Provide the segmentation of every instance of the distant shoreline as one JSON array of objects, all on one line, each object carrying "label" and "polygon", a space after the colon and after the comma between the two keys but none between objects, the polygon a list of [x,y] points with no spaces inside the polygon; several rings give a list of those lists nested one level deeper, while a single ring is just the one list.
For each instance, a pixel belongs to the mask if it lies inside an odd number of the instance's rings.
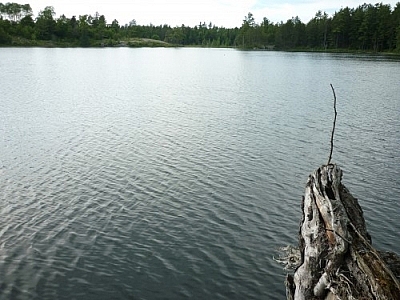
[{"label": "distant shoreline", "polygon": [[235,49],[245,51],[269,51],[292,52],[323,53],[330,53],[357,54],[381,56],[390,56],[399,57],[400,53],[396,52],[378,52],[349,49],[317,49],[303,48],[287,49],[271,48],[267,49],[259,48],[248,49],[246,48],[221,46],[217,47],[197,45],[183,45],[173,44],[158,40],[146,38],[134,38],[117,41],[112,40],[98,41],[91,45],[86,47],[83,47],[77,43],[60,41],[47,41],[22,39],[18,38],[8,45],[0,45],[0,48],[83,48],[81,49],[88,48],[199,48],[222,49],[222,48],[229,49]]}]

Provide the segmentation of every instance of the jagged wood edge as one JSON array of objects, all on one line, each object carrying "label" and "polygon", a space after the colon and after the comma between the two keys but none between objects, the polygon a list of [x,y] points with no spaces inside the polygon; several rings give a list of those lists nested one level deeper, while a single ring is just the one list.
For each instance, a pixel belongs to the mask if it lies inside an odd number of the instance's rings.
[{"label": "jagged wood edge", "polygon": [[296,270],[294,276],[288,275],[285,283],[287,294],[287,299],[327,299],[328,295],[333,299],[359,297],[366,299],[400,299],[400,286],[399,282],[375,249],[371,246],[370,237],[366,229],[362,211],[357,201],[350,193],[341,182],[342,171],[335,165],[323,166],[310,175],[306,186],[306,190],[302,205],[303,217],[300,228],[299,239],[299,246],[301,254],[301,264]]}]

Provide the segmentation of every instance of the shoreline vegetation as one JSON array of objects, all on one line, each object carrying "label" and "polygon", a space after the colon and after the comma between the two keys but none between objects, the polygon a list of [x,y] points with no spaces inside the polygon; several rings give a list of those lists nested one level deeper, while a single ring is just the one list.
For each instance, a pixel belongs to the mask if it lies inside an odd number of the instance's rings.
[{"label": "shoreline vegetation", "polygon": [[167,25],[138,25],[134,19],[129,24],[121,25],[116,19],[109,23],[104,16],[97,12],[93,15],[82,15],[69,18],[62,14],[57,18],[53,7],[47,6],[35,17],[29,4],[7,3],[0,3],[0,47],[154,47],[187,47],[232,48],[246,50],[269,50],[346,53],[391,54],[400,55],[400,2],[393,8],[387,4],[380,3],[374,4],[363,4],[355,8],[344,7],[330,16],[325,12],[318,11],[309,22],[303,23],[297,16],[284,22],[272,23],[265,16],[261,23],[256,23],[253,14],[249,12],[244,18],[241,27],[230,28],[218,27],[210,23],[201,22],[193,27],[183,25],[174,27]]}]

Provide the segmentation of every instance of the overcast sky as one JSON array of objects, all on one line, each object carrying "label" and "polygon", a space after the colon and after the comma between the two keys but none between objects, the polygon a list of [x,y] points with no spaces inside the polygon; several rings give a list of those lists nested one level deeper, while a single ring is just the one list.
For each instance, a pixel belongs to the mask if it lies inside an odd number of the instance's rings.
[{"label": "overcast sky", "polygon": [[[167,24],[173,26],[187,25],[193,27],[201,22],[212,23],[217,26],[231,28],[240,27],[244,18],[248,12],[252,12],[257,23],[261,22],[264,16],[274,23],[281,21],[285,22],[292,17],[298,16],[304,24],[316,15],[314,14],[319,10],[325,11],[330,15],[344,7],[356,8],[365,2],[375,4],[378,0],[371,1],[359,0],[292,0],[288,1],[282,0],[200,0],[196,1],[184,0],[67,0],[25,0],[25,3],[30,3],[35,15],[46,6],[53,6],[57,17],[64,13],[68,18],[86,14],[93,15],[97,12],[105,16],[109,24],[116,18],[122,26],[135,19],[139,25],[147,25],[151,23],[155,25]],[[383,1],[384,4],[390,4],[393,8],[399,0],[394,1]]]}]

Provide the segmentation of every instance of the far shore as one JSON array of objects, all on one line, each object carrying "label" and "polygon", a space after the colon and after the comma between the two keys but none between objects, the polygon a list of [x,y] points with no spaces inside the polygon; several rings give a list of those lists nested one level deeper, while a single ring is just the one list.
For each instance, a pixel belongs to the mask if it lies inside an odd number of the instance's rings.
[{"label": "far shore", "polygon": [[31,40],[19,38],[15,38],[10,45],[0,45],[0,48],[78,48],[119,48],[123,47],[128,48],[220,48],[235,49],[245,51],[272,51],[295,52],[304,52],[327,53],[360,54],[382,56],[400,56],[400,52],[379,52],[367,51],[352,49],[318,49],[306,48],[284,49],[277,48],[269,45],[263,48],[257,48],[227,47],[222,46],[218,47],[195,45],[184,45],[174,44],[154,39],[144,38],[133,38],[121,40],[97,40],[93,42],[88,46],[83,47],[76,42],[58,41]]}]

